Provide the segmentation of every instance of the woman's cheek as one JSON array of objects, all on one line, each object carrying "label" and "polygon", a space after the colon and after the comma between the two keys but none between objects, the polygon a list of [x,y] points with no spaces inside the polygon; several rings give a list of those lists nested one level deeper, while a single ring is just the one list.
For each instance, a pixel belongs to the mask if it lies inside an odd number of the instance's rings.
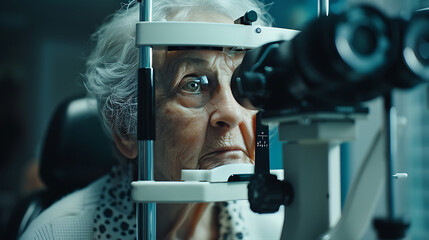
[{"label": "woman's cheek", "polygon": [[159,136],[156,137],[163,140],[165,136],[176,138],[181,138],[175,140],[180,140],[193,141],[196,137],[204,135],[208,122],[208,118],[206,112],[204,108],[193,109],[184,107],[179,104],[170,103],[166,103],[164,106],[160,107],[157,113],[157,134],[159,131]]},{"label": "woman's cheek", "polygon": [[156,154],[162,159],[158,159],[163,163],[160,167],[173,167],[172,171],[177,172],[184,168],[195,168],[197,165],[198,157],[205,142],[205,138],[208,119],[204,109],[189,109],[177,104],[171,103],[165,103],[159,110],[157,113],[157,136],[156,136],[159,154]]},{"label": "woman's cheek", "polygon": [[251,110],[247,110],[246,108],[245,113],[247,117],[243,124],[242,123],[239,127],[250,158],[254,164],[255,154],[255,141],[256,121],[256,115],[257,111]]}]

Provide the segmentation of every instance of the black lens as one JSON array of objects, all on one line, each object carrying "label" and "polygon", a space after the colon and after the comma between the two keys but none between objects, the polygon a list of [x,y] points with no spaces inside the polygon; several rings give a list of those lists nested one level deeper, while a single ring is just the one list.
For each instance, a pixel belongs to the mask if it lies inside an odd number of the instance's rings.
[{"label": "black lens", "polygon": [[375,50],[377,46],[377,37],[375,34],[375,30],[368,26],[363,25],[356,28],[352,38],[351,45],[352,48],[360,54],[364,55],[368,55],[372,54]]}]

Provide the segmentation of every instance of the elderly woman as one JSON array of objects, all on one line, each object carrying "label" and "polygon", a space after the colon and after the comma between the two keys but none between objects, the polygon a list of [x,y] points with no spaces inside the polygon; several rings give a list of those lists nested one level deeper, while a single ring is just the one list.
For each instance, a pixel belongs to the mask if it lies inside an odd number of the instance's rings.
[{"label": "elderly woman", "polygon": [[[95,47],[87,62],[86,85],[90,93],[96,97],[104,124],[117,147],[119,161],[110,174],[60,200],[39,216],[24,234],[21,239],[135,239],[136,227],[134,204],[130,199],[130,183],[133,179],[138,147],[136,136],[136,120],[138,49],[135,45],[135,25],[139,18],[139,5],[132,1],[112,17],[93,36],[96,41]],[[244,108],[237,103],[231,92],[230,81],[233,71],[241,62],[244,53],[213,50],[155,50],[153,59],[157,84],[156,93],[156,132],[154,169],[156,180],[180,180],[181,169],[208,169],[228,163],[254,163],[254,117],[256,112]],[[157,204],[157,235],[159,239],[275,239],[280,237],[282,219],[281,215],[259,216],[251,214],[246,201],[232,201],[223,203]],[[231,23],[249,10],[255,10],[259,16],[258,25],[270,25],[271,18],[264,9],[263,3],[251,0],[153,0],[153,21],[190,21]]]}]

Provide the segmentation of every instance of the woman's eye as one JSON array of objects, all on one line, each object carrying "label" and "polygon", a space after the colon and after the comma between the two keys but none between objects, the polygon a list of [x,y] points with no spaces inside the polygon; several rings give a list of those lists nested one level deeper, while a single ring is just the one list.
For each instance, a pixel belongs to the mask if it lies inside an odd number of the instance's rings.
[{"label": "woman's eye", "polygon": [[201,76],[199,77],[193,77],[188,79],[182,87],[181,90],[185,91],[186,93],[195,94],[201,94],[203,90],[204,86],[205,86],[208,84],[208,80],[206,76]]},{"label": "woman's eye", "polygon": [[192,81],[187,83],[186,83],[184,87],[183,86],[183,90],[188,91],[194,93],[199,92],[201,89],[200,83],[196,81]]}]

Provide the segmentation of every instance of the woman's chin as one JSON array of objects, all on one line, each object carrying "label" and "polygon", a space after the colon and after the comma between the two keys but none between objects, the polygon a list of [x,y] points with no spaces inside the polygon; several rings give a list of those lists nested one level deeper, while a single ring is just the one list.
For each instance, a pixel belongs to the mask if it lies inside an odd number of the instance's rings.
[{"label": "woman's chin", "polygon": [[213,169],[213,168],[228,164],[241,163],[251,163],[248,157],[241,151],[224,151],[226,152],[221,152],[209,155],[211,156],[200,160],[198,164],[198,169]]}]

